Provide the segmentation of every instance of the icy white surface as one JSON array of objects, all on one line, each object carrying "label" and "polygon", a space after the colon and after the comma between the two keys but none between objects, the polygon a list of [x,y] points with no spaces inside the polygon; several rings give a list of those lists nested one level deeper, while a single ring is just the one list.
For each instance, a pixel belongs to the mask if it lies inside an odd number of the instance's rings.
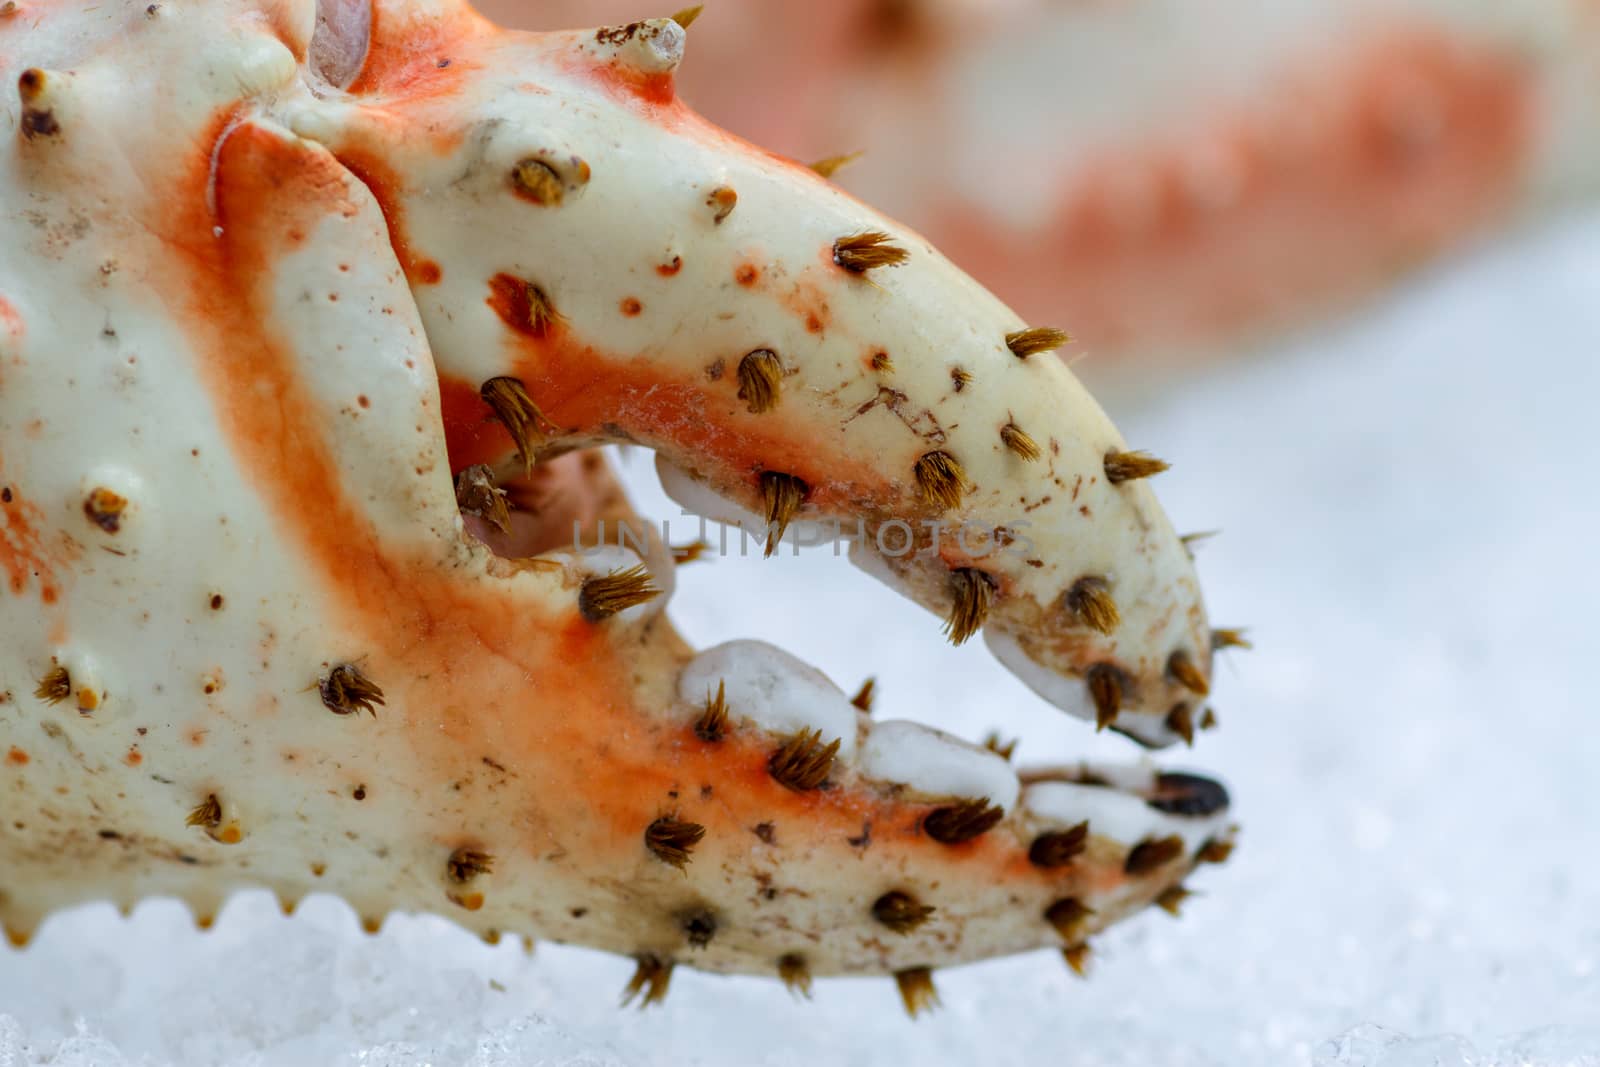
[{"label": "icy white surface", "polygon": [[[0,949],[0,1067],[28,1064],[707,1065],[1036,1064],[1251,1067],[1600,1067],[1600,711],[1592,692],[1600,643],[1599,568],[1600,216],[1457,265],[1333,334],[1222,372],[1138,413],[1118,412],[1130,440],[1177,463],[1158,488],[1182,529],[1222,529],[1200,562],[1217,621],[1249,625],[1258,650],[1229,657],[1215,684],[1224,728],[1168,761],[1223,773],[1244,830],[1233,863],[1205,871],[1181,922],[1154,911],[1103,938],[1092,981],[1076,981],[1048,951],[940,974],[943,1013],[909,1023],[888,980],[819,981],[814,1003],[794,1003],[777,982],[677,974],[667,1006],[644,1014],[615,1007],[630,964],[578,949],[488,947],[434,918],[397,918],[371,939],[342,904],[314,898],[290,921],[261,895],[237,899],[204,936],[169,902],[151,902],[126,921],[102,905],[57,916],[24,954]],[[1023,736],[1022,761],[1134,757],[1128,746],[1047,708],[977,647],[945,648],[937,621],[821,550],[806,555],[724,560],[685,569],[674,614],[701,645],[752,634],[782,644],[850,686],[867,673],[879,676],[879,715],[918,718],[973,738],[992,725]],[[644,455],[629,468],[645,509],[671,516]]]},{"label": "icy white surface", "polygon": [[875,722],[861,750],[860,769],[867,777],[881,781],[904,784],[926,794],[988,799],[994,807],[1011,810],[1021,786],[1011,765],[995,753],[907,719]]},{"label": "icy white surface", "polygon": [[859,715],[849,698],[821,671],[782,649],[758,640],[733,640],[700,653],[679,676],[679,698],[689,704],[701,704],[722,686],[730,715],[747,719],[778,736],[809,729],[818,731],[824,742],[840,741],[837,757],[847,760],[856,754]]}]

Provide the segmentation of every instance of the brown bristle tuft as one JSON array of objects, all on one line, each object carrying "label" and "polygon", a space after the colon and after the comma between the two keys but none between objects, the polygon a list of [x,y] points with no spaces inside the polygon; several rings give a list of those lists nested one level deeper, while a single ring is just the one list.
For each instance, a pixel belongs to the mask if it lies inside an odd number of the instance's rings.
[{"label": "brown bristle tuft", "polygon": [[579,609],[583,618],[592,623],[598,623],[628,609],[650,601],[661,593],[648,570],[642,563],[585,580],[579,592]]},{"label": "brown bristle tuft", "polygon": [[964,469],[954,457],[943,451],[931,451],[919,457],[914,468],[914,474],[922,499],[928,506],[943,510],[953,509],[960,505],[965,488],[966,480]]},{"label": "brown bristle tuft", "polygon": [[34,691],[35,698],[52,705],[60,703],[68,698],[72,691],[72,683],[69,670],[65,666],[57,664],[51,667],[38,684]]},{"label": "brown bristle tuft", "polygon": [[867,231],[839,238],[833,244],[833,257],[836,264],[847,270],[858,274],[874,268],[899,266],[909,258],[909,251],[891,243],[891,236],[880,231]]},{"label": "brown bristle tuft", "polygon": [[1091,947],[1086,943],[1080,943],[1063,949],[1063,957],[1074,974],[1081,978],[1087,978],[1091,956]]},{"label": "brown bristle tuft", "polygon": [[509,532],[510,512],[505,491],[500,489],[496,483],[492,469],[488,465],[480,464],[463,469],[456,477],[455,491],[458,507],[463,513],[482,519],[503,533]]},{"label": "brown bristle tuft", "polygon": [[771,777],[786,788],[798,792],[817,789],[825,781],[841,744],[838,738],[824,745],[819,730],[802,729],[784,742],[768,760],[768,770]]},{"label": "brown bristle tuft", "polygon": [[671,16],[671,20],[679,25],[682,29],[687,30],[700,16],[704,9],[705,4],[697,4],[680,10]]},{"label": "brown bristle tuft", "polygon": [[991,731],[985,738],[983,743],[985,748],[997,754],[1007,761],[1011,760],[1019,742],[1016,738],[1005,742],[997,731]]},{"label": "brown bristle tuft", "polygon": [[452,883],[463,885],[480,876],[492,873],[494,864],[493,854],[467,847],[460,847],[453,851],[447,859],[446,868],[447,877]]},{"label": "brown bristle tuft", "polygon": [[1228,861],[1235,847],[1234,841],[1212,838],[1204,842],[1196,855],[1197,863],[1222,864]]},{"label": "brown bristle tuft", "polygon": [[703,711],[694,724],[694,732],[701,740],[712,743],[719,742],[726,736],[728,728],[729,712],[725,697],[725,683],[719,680],[718,688],[714,697],[708,693]]},{"label": "brown bristle tuft", "polygon": [[1206,541],[1217,535],[1219,531],[1215,530],[1192,533],[1180,536],[1180,541],[1184,548],[1186,553],[1192,561],[1195,557],[1195,550]]},{"label": "brown bristle tuft", "polygon": [[1095,631],[1107,635],[1113,634],[1120,623],[1120,613],[1105,578],[1096,576],[1086,576],[1078,579],[1065,595],[1064,601],[1067,611]]},{"label": "brown bristle tuft", "polygon": [[1005,337],[1006,344],[1012,353],[1020,359],[1025,359],[1034,354],[1055,350],[1070,342],[1070,337],[1060,329],[1048,327],[1037,327],[1009,333]]},{"label": "brown bristle tuft", "polygon": [[518,196],[537,204],[554,207],[562,204],[564,197],[564,187],[560,178],[550,165],[536,158],[526,158],[519,161],[513,166],[510,176],[513,190]]},{"label": "brown bristle tuft", "polygon": [[1209,681],[1186,650],[1181,649],[1172,653],[1168,660],[1167,667],[1167,674],[1184,687],[1199,696],[1206,696],[1209,692]]},{"label": "brown bristle tuft", "polygon": [[1192,747],[1194,742],[1195,726],[1192,708],[1186,703],[1178,703],[1171,708],[1165,720],[1167,728],[1181,737],[1188,746]]},{"label": "brown bristle tuft", "polygon": [[1033,438],[1013,422],[1008,422],[1000,431],[1001,440],[1007,449],[1025,461],[1036,461],[1043,454]]},{"label": "brown bristle tuft", "polygon": [[222,809],[219,800],[215,793],[207,794],[205,799],[193,808],[187,817],[185,825],[189,827],[199,827],[209,830],[218,828],[222,821]]},{"label": "brown bristle tuft", "polygon": [[1181,885],[1168,888],[1155,899],[1155,904],[1175,918],[1181,917],[1183,903],[1194,894]]},{"label": "brown bristle tuft", "polygon": [[1112,664],[1100,663],[1090,667],[1085,678],[1088,690],[1096,711],[1096,730],[1100,730],[1115,722],[1122,709],[1124,681],[1122,672]]},{"label": "brown bristle tuft", "polygon": [[838,171],[861,158],[864,152],[858,151],[856,152],[828,157],[809,164],[809,168],[825,179],[831,179]]},{"label": "brown bristle tuft", "polygon": [[1199,724],[1200,730],[1210,730],[1214,729],[1219,725],[1219,721],[1214,709],[1208,707],[1203,712]]},{"label": "brown bristle tuft", "polygon": [[1169,464],[1142,451],[1112,451],[1104,457],[1104,470],[1109,481],[1114,485],[1119,485],[1128,481],[1146,478],[1159,474],[1169,469]]},{"label": "brown bristle tuft", "polygon": [[784,370],[781,360],[773,350],[763,348],[753,350],[740,359],[737,369],[737,378],[739,383],[738,398],[747,402],[747,411],[753,414],[765,413],[777,407],[781,397],[781,382]]},{"label": "brown bristle tuft", "polygon": [[996,589],[995,579],[983,571],[973,568],[959,568],[950,572],[949,579],[952,603],[943,631],[953,645],[959,646],[967,641],[983,627]]},{"label": "brown bristle tuft", "polygon": [[960,393],[972,382],[973,376],[971,372],[961,367],[951,367],[950,375],[954,391]]},{"label": "brown bristle tuft", "polygon": [[1165,837],[1145,839],[1131,849],[1126,859],[1124,867],[1126,874],[1134,876],[1147,874],[1183,856],[1185,846],[1182,837],[1175,835]]},{"label": "brown bristle tuft", "polygon": [[777,968],[779,977],[791,994],[797,997],[809,1000],[812,995],[812,978],[806,958],[798,954],[788,954],[778,959]]},{"label": "brown bristle tuft", "polygon": [[325,677],[319,680],[319,693],[322,701],[328,709],[339,715],[348,715],[364,711],[376,717],[375,707],[385,705],[384,695],[381,688],[363,674],[354,664],[344,663],[333,666]]},{"label": "brown bristle tuft", "polygon": [[931,918],[936,910],[933,906],[921,904],[912,894],[897,890],[886,893],[875,901],[872,908],[874,919],[896,934],[909,934],[921,926]]},{"label": "brown bristle tuft", "polygon": [[894,976],[907,1014],[914,1019],[920,1014],[934,1010],[941,1005],[932,978],[932,970],[927,967],[917,967],[898,971]]},{"label": "brown bristle tuft", "polygon": [[1095,914],[1094,910],[1088,907],[1075,897],[1068,897],[1055,901],[1046,911],[1044,916],[1062,939],[1069,944],[1074,945],[1082,944],[1089,919]]},{"label": "brown bristle tuft", "polygon": [[1065,866],[1086,850],[1089,836],[1089,821],[1084,821],[1066,830],[1044,832],[1034,839],[1029,850],[1029,860],[1035,867],[1051,869]]},{"label": "brown bristle tuft", "polygon": [[628,1006],[643,995],[639,1003],[640,1009],[663,1002],[668,992],[674,962],[652,954],[644,954],[636,957],[636,971],[623,991],[621,1006]]},{"label": "brown bristle tuft", "polygon": [[768,528],[764,556],[769,557],[774,553],[794,515],[799,511],[809,491],[807,483],[794,475],[771,471],[763,471],[760,475],[760,484],[765,504]]},{"label": "brown bristle tuft", "polygon": [[537,445],[542,442],[545,427],[554,428],[530,398],[522,382],[514,377],[495,377],[484,382],[480,389],[480,395],[496,417],[505,427],[523,460],[525,470],[531,472]]},{"label": "brown bristle tuft", "polygon": [[650,824],[644,832],[644,845],[660,860],[680,870],[686,867],[693,849],[705,836],[706,828],[699,824],[678,819],[674,816],[662,816]]},{"label": "brown bristle tuft", "polygon": [[670,550],[675,564],[679,566],[699,561],[712,548],[709,543],[702,539],[683,546],[672,546]]},{"label": "brown bristle tuft", "polygon": [[870,713],[874,702],[876,685],[875,678],[869,677],[862,684],[851,700],[852,705],[864,713]]},{"label": "brown bristle tuft", "polygon": [[1004,809],[991,805],[988,797],[960,801],[959,803],[934,809],[923,819],[923,828],[930,837],[944,845],[957,845],[970,841],[994,828],[1004,817]]},{"label": "brown bristle tuft", "polygon": [[878,350],[871,358],[871,366],[873,370],[882,373],[894,373],[895,367],[892,359],[887,351]]},{"label": "brown bristle tuft", "polygon": [[1212,646],[1214,650],[1220,650],[1232,648],[1247,650],[1253,649],[1253,645],[1245,636],[1245,630],[1237,628],[1213,629],[1211,637]]},{"label": "brown bristle tuft", "polygon": [[718,925],[717,914],[706,908],[696,908],[682,914],[679,918],[679,923],[687,942],[691,948],[706,948],[714,938]]}]

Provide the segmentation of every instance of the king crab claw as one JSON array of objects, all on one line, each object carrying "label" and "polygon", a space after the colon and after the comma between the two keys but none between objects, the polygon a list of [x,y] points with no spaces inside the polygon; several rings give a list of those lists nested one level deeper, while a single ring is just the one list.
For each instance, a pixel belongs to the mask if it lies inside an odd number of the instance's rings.
[{"label": "king crab claw", "polygon": [[670,494],[705,514],[756,514],[776,542],[791,522],[860,522],[854,561],[941,616],[957,642],[981,631],[999,658],[1053,704],[1155,747],[1189,739],[1203,722],[1214,647],[1190,559],[1148,488],[1162,464],[1128,447],[1049,349],[1059,336],[1021,321],[917,237],[794,165],[704,124],[673,95],[685,31],[670,19],[565,34],[505,34],[453,2],[213,3],[180,6],[41,6],[23,32],[0,28],[0,66],[21,89],[22,123],[4,153],[6,255],[0,262],[0,474],[4,495],[0,749],[8,818],[0,833],[0,917],[18,943],[52,910],[83,900],[177,894],[205,920],[234,887],[266,885],[289,905],[314,889],[338,893],[374,926],[391,910],[436,910],[491,938],[503,931],[597,946],[640,960],[631,995],[659,1000],[675,965],[780,976],[798,991],[823,974],[893,973],[912,1012],[932,1003],[931,968],[1050,945],[1081,969],[1089,936],[1152,902],[1175,908],[1185,875],[1230,847],[1227,793],[1201,776],[1075,765],[1019,772],[1000,754],[910,722],[876,720],[812,667],[748,640],[693,653],[663,616],[676,562],[659,537],[580,552],[634,516],[594,445],[629,441],[655,450]]}]

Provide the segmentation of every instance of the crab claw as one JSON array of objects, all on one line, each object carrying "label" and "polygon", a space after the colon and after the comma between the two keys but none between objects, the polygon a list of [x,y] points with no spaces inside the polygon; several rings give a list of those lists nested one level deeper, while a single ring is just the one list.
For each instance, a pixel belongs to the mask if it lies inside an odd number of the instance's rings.
[{"label": "crab claw", "polygon": [[[1003,756],[910,722],[875,721],[816,670],[756,641],[691,652],[662,615],[675,565],[661,538],[591,548],[632,514],[592,445],[623,440],[656,449],[669,492],[702,513],[754,513],[770,551],[793,523],[840,524],[860,565],[945,617],[952,641],[982,632],[1001,659],[1054,704],[1155,746],[1190,736],[1208,687],[1212,644],[1191,564],[1144,480],[1165,465],[1129,448],[1049,349],[1060,333],[1023,323],[919,239],[797,167],[707,126],[673,96],[685,30],[670,19],[560,35],[505,34],[451,3],[238,4],[173,10],[50,9],[25,43],[73,78],[59,131],[12,145],[11,169],[44,206],[0,219],[18,252],[0,260],[0,478],[5,480],[5,672],[38,680],[0,722],[9,804],[29,814],[0,836],[0,918],[23,934],[50,908],[84,898],[176,892],[205,912],[233,886],[264,883],[289,901],[317,887],[336,891],[373,920],[392,909],[437,909],[488,935],[506,931],[589,944],[639,958],[633,993],[659,1000],[674,964],[779,975],[801,990],[813,974],[896,973],[910,1009],[929,1003],[928,968],[1051,944],[1080,966],[1089,934],[1171,893],[1193,866],[1226,850],[1227,793],[1204,777],[1072,766],[1018,775]],[[227,40],[229,66],[194,41]]]}]

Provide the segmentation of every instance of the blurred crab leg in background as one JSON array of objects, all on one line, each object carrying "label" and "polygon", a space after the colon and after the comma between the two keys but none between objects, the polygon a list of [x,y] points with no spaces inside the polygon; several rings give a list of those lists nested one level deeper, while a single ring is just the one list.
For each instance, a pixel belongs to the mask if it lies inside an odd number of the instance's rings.
[{"label": "blurred crab leg in background", "polygon": [[[1600,186],[1600,5],[1584,0],[1251,0],[1221,4],[1174,0],[834,0],[808,4],[723,2],[710,5],[695,25],[698,48],[716,57],[686,75],[682,92],[707,117],[774,149],[806,161],[866,150],[837,180],[912,224],[1027,317],[1055,317],[1070,325],[1088,376],[1159,381],[1145,373],[1156,360],[1183,361],[1337,310],[1470,237]],[[485,0],[484,8],[512,24],[552,25],[580,10],[620,19],[638,0]]]},{"label": "blurred crab leg in background", "polygon": [[0,25],[0,76],[17,90],[16,126],[0,144],[0,565],[0,789],[0,920],[19,945],[46,914],[81,900],[180,895],[205,923],[232,888],[262,884],[292,904],[312,889],[339,893],[374,929],[391,910],[436,910],[491,938],[505,932],[580,942],[638,958],[633,993],[659,1000],[674,964],[777,976],[803,993],[814,974],[892,974],[913,1012],[932,1002],[931,967],[1053,945],[1081,970],[1088,935],[1153,903],[1175,908],[1192,868],[1227,855],[1227,792],[1197,775],[1074,765],[1017,772],[1002,755],[911,722],[871,717],[815,669],[755,640],[693,653],[664,618],[675,563],[657,538],[578,553],[629,508],[591,444],[630,441],[656,449],[667,489],[699,512],[759,514],[759,524],[861,519],[854,561],[932,609],[957,644],[980,632],[1006,664],[1057,706],[1154,747],[1190,740],[1205,718],[1214,644],[1192,563],[1149,488],[1166,464],[1129,447],[1052,351],[1060,331],[1021,319],[911,232],[800,167],[709,126],[674,95],[686,33],[671,19],[544,35],[502,32],[456,2],[214,0],[206,4],[25,6]]}]

